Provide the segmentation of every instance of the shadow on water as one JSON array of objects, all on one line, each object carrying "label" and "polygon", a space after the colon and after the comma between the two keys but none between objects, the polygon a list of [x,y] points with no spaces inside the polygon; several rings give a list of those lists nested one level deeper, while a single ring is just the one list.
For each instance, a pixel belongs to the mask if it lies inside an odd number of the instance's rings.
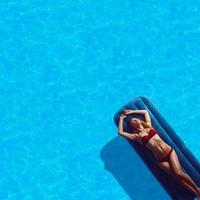
[{"label": "shadow on water", "polygon": [[[116,137],[106,144],[101,151],[100,155],[104,163],[105,169],[109,171],[113,175],[129,196],[132,200],[139,199],[143,199],[144,197],[148,197],[148,195],[156,197],[153,199],[160,199],[158,195],[161,195],[156,187],[156,182],[154,179],[154,176],[160,183],[168,193],[172,199],[177,200],[181,199],[176,195],[184,192],[182,186],[178,185],[173,179],[173,178],[163,172],[156,163],[152,153],[146,148],[138,143],[134,142],[130,142],[125,139],[121,137]],[[185,199],[191,199],[191,193],[188,197],[188,191],[185,194]],[[151,192],[151,194],[143,194],[148,192]],[[148,159],[144,159],[147,157],[148,155]]]}]

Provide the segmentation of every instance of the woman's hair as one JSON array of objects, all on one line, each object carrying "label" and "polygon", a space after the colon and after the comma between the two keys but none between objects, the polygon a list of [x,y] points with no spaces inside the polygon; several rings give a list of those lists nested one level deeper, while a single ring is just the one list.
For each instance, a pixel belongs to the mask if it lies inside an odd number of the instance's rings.
[{"label": "woman's hair", "polygon": [[[144,128],[153,128],[154,130],[154,127],[148,123],[143,120],[140,119],[141,123]],[[130,122],[131,120],[130,118],[129,123],[129,124],[133,132],[134,134],[134,132],[137,133],[137,132],[133,126],[132,127]]]},{"label": "woman's hair", "polygon": [[142,125],[146,128],[153,128],[153,126],[142,120],[140,120]]}]

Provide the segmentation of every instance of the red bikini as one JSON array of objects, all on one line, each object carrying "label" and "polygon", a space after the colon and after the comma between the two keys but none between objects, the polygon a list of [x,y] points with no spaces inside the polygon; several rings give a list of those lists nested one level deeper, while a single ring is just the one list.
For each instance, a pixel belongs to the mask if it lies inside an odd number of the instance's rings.
[{"label": "red bikini", "polygon": [[158,162],[161,162],[168,161],[170,157],[170,155],[173,150],[172,146],[169,152],[165,157],[161,159],[157,159]]},{"label": "red bikini", "polygon": [[146,145],[151,138],[156,134],[158,134],[158,131],[152,128],[151,128],[148,134],[149,135],[146,135],[142,137],[142,141],[143,145]]},{"label": "red bikini", "polygon": [[[158,131],[152,128],[151,128],[148,134],[149,135],[146,135],[142,137],[142,141],[143,145],[146,145],[151,138],[156,134],[158,134]],[[157,158],[157,161],[160,162],[168,161],[171,153],[173,150],[172,146],[168,154],[163,158],[158,160]]]}]

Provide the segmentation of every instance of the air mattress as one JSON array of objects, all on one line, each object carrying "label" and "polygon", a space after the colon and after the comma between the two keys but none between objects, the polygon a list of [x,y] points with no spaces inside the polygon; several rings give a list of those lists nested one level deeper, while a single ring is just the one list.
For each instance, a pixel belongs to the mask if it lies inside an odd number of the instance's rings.
[{"label": "air mattress", "polygon": [[[186,145],[169,124],[164,118],[155,106],[148,97],[144,96],[138,96],[119,109],[114,116],[114,121],[117,127],[118,126],[119,118],[121,114],[125,109],[140,110],[144,109],[147,110],[151,118],[152,123],[153,127],[158,130],[162,139],[171,146],[175,149],[180,161],[182,168],[184,172],[191,176],[198,186],[200,186],[200,163],[197,159],[187,147]],[[174,178],[167,174],[157,165],[154,157],[151,151],[144,146],[135,141],[132,141],[128,139],[127,140],[132,146],[138,154],[143,160],[156,178],[174,200],[192,200],[196,197],[182,185],[177,183]],[[131,117],[137,117],[144,120],[144,116],[140,114],[132,114],[127,116],[124,120],[123,127],[124,131],[130,131],[126,120]]]}]

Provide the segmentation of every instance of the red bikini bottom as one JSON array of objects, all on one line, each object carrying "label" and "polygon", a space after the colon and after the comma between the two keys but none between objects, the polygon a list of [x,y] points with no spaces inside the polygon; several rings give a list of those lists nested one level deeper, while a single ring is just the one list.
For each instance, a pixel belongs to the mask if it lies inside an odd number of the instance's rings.
[{"label": "red bikini bottom", "polygon": [[168,161],[171,153],[173,150],[172,146],[169,152],[164,158],[158,160],[156,161],[161,162]]}]

